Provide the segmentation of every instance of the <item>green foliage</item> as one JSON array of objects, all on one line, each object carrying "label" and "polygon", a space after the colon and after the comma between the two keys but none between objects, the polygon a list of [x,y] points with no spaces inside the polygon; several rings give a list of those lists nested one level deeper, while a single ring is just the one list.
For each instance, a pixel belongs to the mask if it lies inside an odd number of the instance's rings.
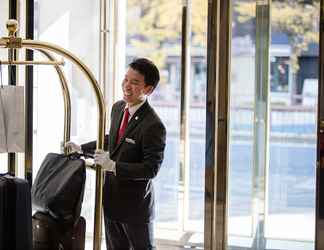
[{"label": "green foliage", "polygon": [[[127,0],[127,33],[130,45],[133,47],[144,56],[148,56],[153,60],[161,67],[165,67],[165,59],[167,55],[180,55],[182,11],[182,0]],[[192,30],[192,42],[193,46],[206,47],[207,27],[207,8],[208,0],[192,0]]]},{"label": "green foliage", "polygon": [[[144,56],[148,56],[159,64],[159,66],[164,66],[166,56],[171,54],[180,55],[182,6],[182,0],[127,0],[127,31],[129,42],[134,48]],[[282,32],[288,35],[290,44],[292,48],[292,55],[291,57],[293,69],[296,73],[298,69],[297,59],[300,54],[307,49],[310,43],[318,43],[319,4],[319,0],[273,0],[271,4],[271,30]],[[198,47],[206,47],[207,29],[207,10],[208,0],[192,0],[192,45]],[[255,19],[256,7],[256,0],[242,0],[234,2],[234,11],[238,14],[237,21],[243,23]]]},{"label": "green foliage", "polygon": [[[297,72],[299,68],[298,63],[298,56],[300,56],[303,51],[307,50],[309,43],[318,43],[319,39],[318,35],[319,13],[319,0],[310,1],[300,0],[293,0],[277,1],[272,1],[271,8],[271,29],[287,34],[289,38],[289,42],[292,48],[291,63],[294,72]],[[255,2],[240,1],[235,4],[234,9],[239,14],[238,19],[239,22],[243,23],[255,18],[256,8]]]}]

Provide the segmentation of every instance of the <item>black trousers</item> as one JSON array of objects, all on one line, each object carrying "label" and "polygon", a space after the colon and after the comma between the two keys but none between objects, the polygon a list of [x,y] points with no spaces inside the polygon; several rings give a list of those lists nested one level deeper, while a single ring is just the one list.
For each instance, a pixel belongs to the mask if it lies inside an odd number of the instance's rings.
[{"label": "black trousers", "polygon": [[153,242],[153,223],[145,223],[141,224],[137,223],[123,223],[112,221],[105,217],[105,229],[107,250],[148,250],[155,249]]}]

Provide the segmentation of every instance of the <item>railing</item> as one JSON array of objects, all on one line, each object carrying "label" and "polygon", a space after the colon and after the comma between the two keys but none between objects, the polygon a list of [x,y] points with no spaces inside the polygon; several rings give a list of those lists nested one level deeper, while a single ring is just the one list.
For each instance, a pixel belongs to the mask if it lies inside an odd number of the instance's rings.
[{"label": "railing", "polygon": [[[275,106],[271,107],[270,118],[270,129],[272,137],[282,136],[292,138],[296,137],[300,138],[301,136],[307,139],[310,139],[314,137],[316,132],[316,107],[297,105],[295,106]],[[234,107],[231,107],[230,116],[231,136],[240,135],[252,136],[253,131],[253,126],[254,116],[253,107],[249,106],[238,106]],[[151,101],[153,105],[166,125],[169,133],[174,134],[179,130],[179,108],[176,104]],[[205,128],[206,110],[204,105],[201,104],[197,105],[192,105],[190,108],[190,112],[189,116],[190,132],[191,135],[200,135],[205,133]]]}]

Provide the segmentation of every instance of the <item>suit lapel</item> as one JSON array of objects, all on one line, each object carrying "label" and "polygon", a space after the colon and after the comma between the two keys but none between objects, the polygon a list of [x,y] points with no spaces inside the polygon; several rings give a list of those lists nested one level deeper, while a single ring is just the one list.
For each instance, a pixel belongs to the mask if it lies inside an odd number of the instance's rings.
[{"label": "suit lapel", "polygon": [[120,105],[116,111],[116,114],[114,118],[112,118],[118,122],[112,122],[111,126],[111,130],[110,135],[111,133],[111,138],[110,145],[113,145],[112,149],[114,150],[116,147],[116,145],[118,133],[119,128],[123,115],[124,112],[123,111],[126,105],[126,103],[122,103],[124,104]]},{"label": "suit lapel", "polygon": [[[125,132],[120,141],[119,144],[116,145],[112,153],[110,154],[112,155],[116,152],[124,141],[127,136],[131,133],[131,131],[137,127],[137,125],[139,125],[143,119],[149,106],[148,102],[146,101],[134,114],[129,122]],[[115,133],[114,134],[114,139],[116,144],[116,141],[118,130],[119,127],[117,127],[117,132]],[[120,121],[122,117],[123,116],[121,116]]]}]

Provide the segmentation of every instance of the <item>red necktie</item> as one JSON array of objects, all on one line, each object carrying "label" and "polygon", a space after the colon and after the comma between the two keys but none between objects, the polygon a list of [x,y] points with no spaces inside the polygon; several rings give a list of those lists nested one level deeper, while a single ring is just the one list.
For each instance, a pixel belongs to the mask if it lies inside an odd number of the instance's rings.
[{"label": "red necktie", "polygon": [[130,115],[128,108],[125,108],[122,122],[119,129],[117,141],[117,145],[120,141],[120,140],[124,134],[128,124],[129,115]]}]

